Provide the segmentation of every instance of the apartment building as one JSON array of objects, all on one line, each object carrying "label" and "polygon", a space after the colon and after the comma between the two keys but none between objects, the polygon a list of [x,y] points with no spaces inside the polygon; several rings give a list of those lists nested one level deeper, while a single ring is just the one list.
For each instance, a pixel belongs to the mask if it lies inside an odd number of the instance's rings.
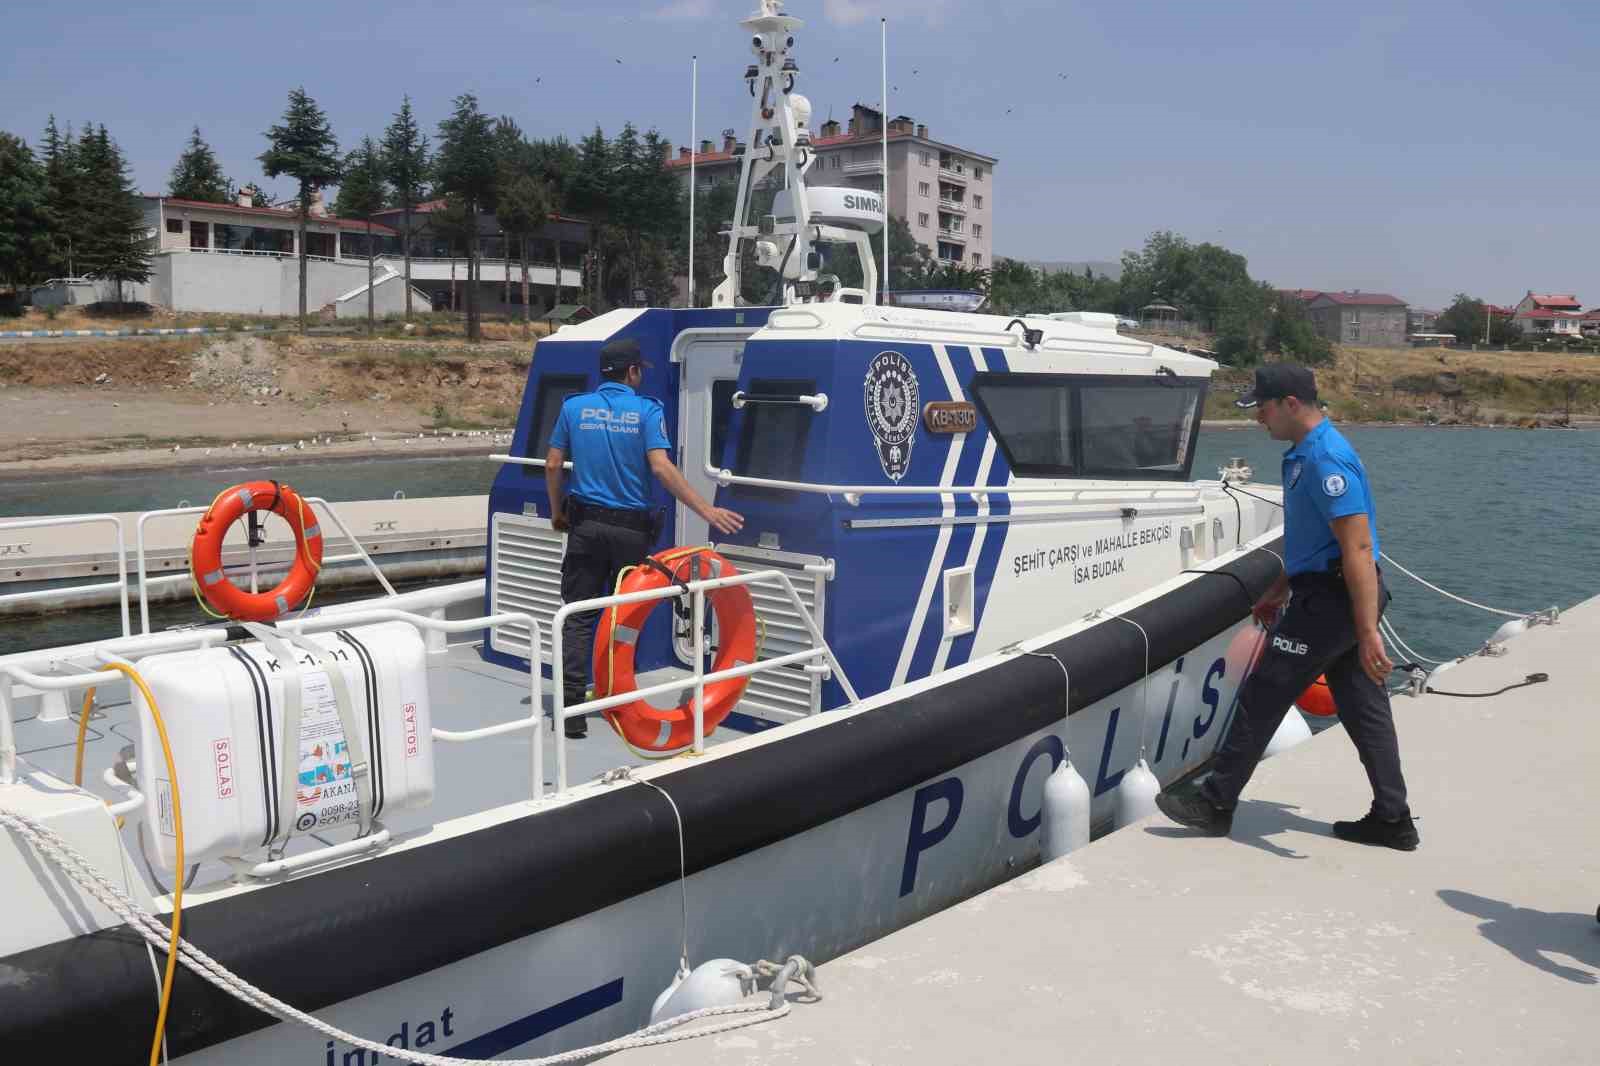
[{"label": "apartment building", "polygon": [[[933,139],[927,126],[902,115],[888,121],[888,197],[890,213],[905,220],[917,242],[926,246],[939,262],[984,269],[993,265],[993,218],[996,157]],[[808,186],[853,187],[877,192],[884,188],[883,119],[881,111],[855,103],[846,126],[831,118],[811,133],[817,159],[807,172]],[[733,133],[728,131],[719,145],[703,139],[697,149],[683,147],[666,163],[687,186],[692,156],[696,181],[703,192],[719,181],[737,181],[740,162]]]}]

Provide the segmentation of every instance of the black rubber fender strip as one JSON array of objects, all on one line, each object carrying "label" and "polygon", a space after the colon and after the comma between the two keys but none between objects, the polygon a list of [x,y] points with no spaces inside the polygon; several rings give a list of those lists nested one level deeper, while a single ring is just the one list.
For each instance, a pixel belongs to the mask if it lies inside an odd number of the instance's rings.
[{"label": "black rubber fender strip", "polygon": [[[453,963],[669,883],[678,877],[678,838],[671,812],[650,790],[620,787],[575,803],[431,844],[185,909],[183,934],[237,974],[299,1008],[313,1011]],[[675,772],[659,780],[683,813],[689,872],[707,869],[875,803],[1060,721],[1062,677],[1056,664],[1021,654],[867,713]],[[0,1046],[23,1060],[142,1064],[152,1025],[153,984],[144,942],[124,926],[20,952],[0,960]],[[1126,612],[1149,633],[1151,665],[1166,664],[1248,614],[1236,582],[1196,576],[1169,594]],[[1070,710],[1075,712],[1140,679],[1145,663],[1144,641],[1135,627],[1107,619],[1043,649],[1061,658],[1071,674]],[[167,1031],[173,1057],[261,1029],[273,1021],[179,967]],[[1257,550],[1224,568],[1258,597],[1280,573],[1277,557]]]}]

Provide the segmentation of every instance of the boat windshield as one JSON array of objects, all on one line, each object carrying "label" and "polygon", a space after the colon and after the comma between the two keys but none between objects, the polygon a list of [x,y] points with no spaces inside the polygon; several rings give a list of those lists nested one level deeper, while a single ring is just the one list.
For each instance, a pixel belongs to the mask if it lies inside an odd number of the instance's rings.
[{"label": "boat windshield", "polygon": [[1205,382],[1192,379],[1095,377],[1017,373],[1003,374],[984,373],[975,377],[972,392],[1014,472],[1022,476],[1187,480],[1192,463],[1193,445],[1205,389]]}]

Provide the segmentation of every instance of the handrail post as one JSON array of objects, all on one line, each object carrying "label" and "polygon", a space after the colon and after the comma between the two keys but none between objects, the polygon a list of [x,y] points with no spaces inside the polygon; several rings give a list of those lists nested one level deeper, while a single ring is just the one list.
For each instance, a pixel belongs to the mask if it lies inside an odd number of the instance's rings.
[{"label": "handrail post", "polygon": [[566,617],[571,613],[567,604],[563,604],[554,615],[551,625],[552,669],[553,690],[552,695],[552,722],[553,740],[556,747],[557,780],[556,785],[558,795],[565,792],[568,786],[565,738],[565,726],[566,710],[564,703],[563,645],[562,636]]},{"label": "handrail post", "polygon": [[14,702],[13,691],[14,679],[7,675],[0,673],[0,785],[9,785],[15,783],[17,754],[14,727]]},{"label": "handrail post", "polygon": [[697,586],[693,594],[692,623],[694,627],[693,638],[693,647],[695,675],[693,702],[694,735],[693,740],[693,750],[696,755],[703,754],[705,749],[704,724],[704,634],[703,616],[705,605],[704,590]]}]

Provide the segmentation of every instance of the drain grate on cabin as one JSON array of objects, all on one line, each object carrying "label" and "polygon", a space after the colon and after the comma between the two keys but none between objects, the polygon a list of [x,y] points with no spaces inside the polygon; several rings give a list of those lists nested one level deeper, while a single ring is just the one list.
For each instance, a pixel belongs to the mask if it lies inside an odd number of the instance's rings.
[{"label": "drain grate on cabin", "polygon": [[[800,663],[753,675],[737,708],[741,712],[769,718],[805,717],[820,711],[821,679]],[[773,569],[784,571],[819,631],[825,631],[826,579],[822,573],[807,572],[805,566],[824,564],[825,560],[819,557],[744,546],[717,544],[715,550],[744,571]],[[779,581],[768,579],[748,585],[761,626],[760,659],[767,660],[815,646],[802,619]]]},{"label": "drain grate on cabin", "polygon": [[[560,585],[565,536],[552,528],[549,519],[501,511],[493,516],[492,556],[488,573],[490,614],[513,611],[529,613],[538,621],[541,631],[538,658],[547,665],[551,660],[551,626],[555,613],[562,604]],[[528,627],[518,623],[503,623],[492,628],[489,639],[491,650],[532,660],[535,656]]]}]

